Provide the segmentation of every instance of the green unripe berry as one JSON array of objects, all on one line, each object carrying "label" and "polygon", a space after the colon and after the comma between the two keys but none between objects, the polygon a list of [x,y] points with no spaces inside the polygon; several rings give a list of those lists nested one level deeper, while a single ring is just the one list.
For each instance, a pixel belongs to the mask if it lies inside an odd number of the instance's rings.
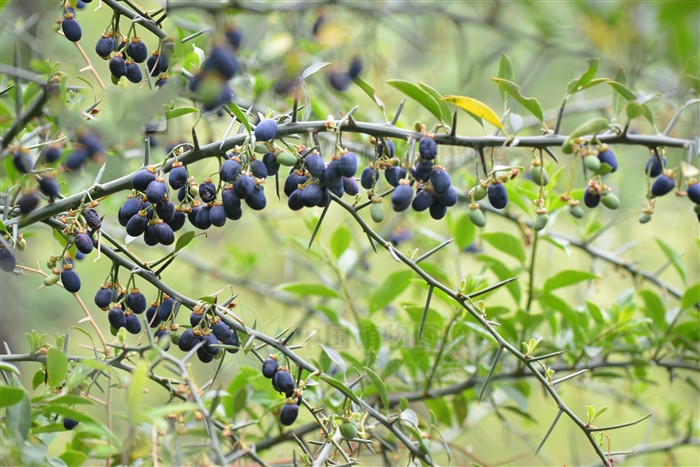
[{"label": "green unripe berry", "polygon": [[584,217],[584,212],[582,208],[577,204],[575,205],[570,205],[569,210],[570,214],[574,217],[578,219],[580,219]]},{"label": "green unripe berry", "polygon": [[620,201],[618,197],[612,193],[608,193],[607,195],[602,196],[601,201],[602,204],[606,207],[612,210],[618,209],[620,205]]},{"label": "green unripe berry", "polygon": [[340,431],[343,438],[348,439],[352,439],[356,437],[358,433],[357,427],[353,422],[347,421],[340,426]]},{"label": "green unripe berry", "polygon": [[277,153],[276,159],[281,165],[289,167],[296,165],[297,159],[293,154],[287,152],[283,152],[278,154]]},{"label": "green unripe berry", "polygon": [[384,218],[384,209],[381,200],[377,202],[373,201],[370,207],[370,212],[372,220],[376,223],[381,223]]},{"label": "green unripe berry", "polygon": [[532,178],[535,183],[540,186],[544,186],[548,184],[549,180],[549,176],[546,170],[541,166],[532,166],[530,172]]},{"label": "green unripe berry", "polygon": [[642,224],[645,224],[649,222],[651,219],[651,215],[652,214],[644,212],[639,218],[639,222]]},{"label": "green unripe berry", "polygon": [[474,201],[478,201],[483,199],[486,197],[487,193],[487,189],[482,185],[481,184],[477,184],[476,186],[471,189],[469,194],[473,197]]},{"label": "green unripe berry", "polygon": [[471,209],[468,214],[469,218],[476,227],[483,228],[486,224],[486,219],[482,210],[478,208],[474,209]]},{"label": "green unripe berry", "polygon": [[548,219],[548,214],[546,213],[541,213],[540,215],[539,213],[533,224],[533,228],[537,231],[541,231],[547,225]]},{"label": "green unripe berry", "polygon": [[590,155],[592,156],[587,156],[583,158],[583,161],[585,168],[593,172],[597,172],[601,167],[601,161],[594,155]]},{"label": "green unripe berry", "polygon": [[60,279],[60,275],[58,274],[52,273],[45,278],[43,282],[44,285],[47,286],[55,285],[58,281]]}]

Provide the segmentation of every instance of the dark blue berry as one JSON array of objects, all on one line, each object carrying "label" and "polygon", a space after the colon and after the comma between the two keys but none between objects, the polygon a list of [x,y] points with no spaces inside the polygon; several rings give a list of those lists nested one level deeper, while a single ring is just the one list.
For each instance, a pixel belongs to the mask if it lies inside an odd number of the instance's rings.
[{"label": "dark blue berry", "polygon": [[16,259],[12,252],[4,247],[1,243],[0,245],[0,269],[7,272],[11,272],[15,269],[16,265]]},{"label": "dark blue berry", "polygon": [[275,374],[273,378],[274,384],[279,392],[285,392],[283,393],[293,392],[295,387],[295,383],[293,378],[290,372],[286,369],[279,369]]},{"label": "dark blue berry", "polygon": [[211,329],[215,337],[222,342],[227,342],[232,338],[233,332],[229,326],[223,321],[219,321],[211,327]]},{"label": "dark blue berry", "polygon": [[321,179],[325,175],[326,169],[326,165],[322,157],[319,154],[313,153],[307,155],[304,159],[305,164],[306,168],[311,175],[313,177]]},{"label": "dark blue berry", "polygon": [[268,175],[266,166],[263,161],[259,160],[260,159],[255,159],[250,162],[250,169],[254,177],[262,179],[266,178]]},{"label": "dark blue berry", "polygon": [[339,160],[339,166],[340,174],[345,177],[353,177],[357,170],[358,163],[356,154],[352,152],[347,152],[349,153],[342,154]]},{"label": "dark blue berry", "polygon": [[363,64],[362,60],[359,56],[355,56],[351,61],[349,66],[348,73],[351,78],[358,77],[361,72],[363,68]]},{"label": "dark blue berry", "polygon": [[102,227],[102,222],[100,217],[96,210],[92,208],[90,208],[82,212],[88,226],[94,231],[98,230]]},{"label": "dark blue berry", "polygon": [[[170,335],[167,329],[162,329],[154,332],[154,340],[163,350],[167,351],[170,346]],[[161,346],[160,341],[164,342],[166,343]]]},{"label": "dark blue berry", "polygon": [[168,224],[164,222],[158,222],[153,225],[153,233],[157,242],[163,245],[167,246],[173,244],[175,239],[174,234],[172,227]]},{"label": "dark blue berry", "polygon": [[151,305],[146,311],[146,322],[150,324],[148,325],[152,328],[158,327],[161,321],[159,317],[157,312],[157,308],[155,305]]},{"label": "dark blue berry", "polygon": [[590,208],[595,208],[600,203],[601,197],[600,192],[596,189],[590,186],[588,186],[585,191],[583,199],[586,206]]},{"label": "dark blue berry", "polygon": [[218,227],[222,227],[225,223],[227,218],[227,214],[225,208],[220,204],[216,204],[210,207],[209,214],[209,218],[212,225]]},{"label": "dark blue berry", "polygon": [[138,334],[141,330],[141,323],[137,315],[132,313],[127,313],[129,314],[125,314],[125,322],[124,326],[129,333],[134,334]]},{"label": "dark blue berry", "polygon": [[668,193],[674,189],[675,185],[675,180],[667,175],[662,173],[653,183],[651,189],[651,194],[654,196],[662,196]]},{"label": "dark blue berry", "polygon": [[131,183],[133,188],[139,191],[144,192],[147,188],[150,183],[156,179],[156,176],[154,172],[146,168],[142,168],[142,169],[136,172],[132,177]]},{"label": "dark blue berry", "polygon": [[51,175],[44,175],[39,181],[39,187],[41,192],[49,198],[50,202],[53,202],[54,200],[60,193],[59,185],[55,177]]},{"label": "dark blue berry", "polygon": [[198,359],[203,363],[208,363],[214,360],[214,355],[208,352],[202,347],[200,347],[199,349],[198,347],[196,354],[197,352]]},{"label": "dark blue berry", "polygon": [[178,206],[173,215],[172,220],[168,224],[174,232],[180,230],[184,225],[186,220],[186,216],[184,212]]},{"label": "dark blue berry", "polygon": [[234,26],[229,26],[225,33],[228,42],[231,46],[235,50],[239,49],[242,41],[242,35],[241,30]]},{"label": "dark blue berry", "polygon": [[81,27],[78,22],[74,19],[72,14],[68,13],[62,22],[61,25],[64,34],[67,39],[73,42],[77,42],[81,39],[82,35],[82,31]]},{"label": "dark blue berry", "polygon": [[159,319],[162,321],[167,321],[171,314],[173,309],[174,301],[172,298],[168,297],[161,302],[157,310]]},{"label": "dark blue berry", "polygon": [[199,196],[205,203],[209,203],[213,201],[216,197],[216,185],[206,178],[205,181],[199,185]]},{"label": "dark blue berry", "polygon": [[370,167],[365,167],[361,173],[360,182],[363,188],[367,189],[371,189],[376,181],[378,180],[379,176],[378,171]]},{"label": "dark blue berry", "polygon": [[266,207],[266,203],[267,203],[263,188],[260,186],[255,186],[251,194],[245,200],[246,204],[252,209],[258,211],[262,210]]},{"label": "dark blue berry", "polygon": [[32,170],[33,165],[29,159],[28,154],[21,150],[18,150],[12,153],[12,160],[15,167],[18,171],[25,174]]},{"label": "dark blue berry", "polygon": [[458,195],[456,189],[452,185],[448,188],[447,192],[441,195],[437,196],[437,201],[438,201],[445,206],[448,207],[454,206],[458,200]]},{"label": "dark blue berry", "polygon": [[32,192],[25,193],[23,197],[19,200],[18,205],[21,213],[26,215],[33,211],[38,205],[40,200],[38,195],[34,191],[30,191]]},{"label": "dark blue berry", "polygon": [[354,177],[342,177],[343,186],[344,192],[350,196],[354,196],[358,194],[360,189],[358,184]]},{"label": "dark blue berry", "polygon": [[125,300],[126,306],[132,311],[137,314],[143,313],[146,309],[147,303],[145,296],[139,289],[135,288],[131,289],[130,293],[126,295]]},{"label": "dark blue berry", "polygon": [[221,166],[219,171],[219,175],[221,179],[227,182],[233,182],[240,173],[241,171],[241,166],[239,162],[233,159],[227,159]]},{"label": "dark blue berry", "polygon": [[285,180],[283,192],[288,196],[291,196],[294,191],[298,189],[298,185],[304,184],[307,180],[306,176],[302,175],[295,171],[292,171]]},{"label": "dark blue berry", "polygon": [[437,144],[433,138],[429,136],[423,136],[419,142],[419,153],[422,158],[428,160],[432,160],[436,157],[437,153]]},{"label": "dark blue berry", "polygon": [[241,209],[241,203],[240,199],[235,193],[233,189],[225,189],[222,193],[222,204],[227,216],[229,216]]},{"label": "dark blue berry", "polygon": [[81,284],[80,278],[77,273],[71,266],[67,264],[61,273],[61,280],[65,289],[72,293],[76,293],[80,290]]},{"label": "dark blue berry", "polygon": [[280,421],[283,425],[288,426],[292,425],[296,420],[298,416],[299,408],[298,404],[285,404],[282,409],[280,413]]},{"label": "dark blue berry", "polygon": [[687,194],[690,200],[694,202],[696,204],[700,204],[700,183],[696,183],[689,185],[687,188]]},{"label": "dark blue berry", "polygon": [[92,239],[88,233],[84,232],[78,232],[74,237],[74,242],[78,251],[82,252],[84,254],[88,254],[92,252],[93,248],[93,243]]},{"label": "dark blue berry", "polygon": [[268,152],[264,155],[262,160],[266,168],[267,176],[273,176],[277,174],[280,168],[280,164],[277,160],[274,152]]},{"label": "dark blue berry", "polygon": [[666,157],[663,157],[663,166],[658,157],[654,154],[652,154],[647,161],[645,165],[645,173],[649,175],[650,177],[655,178],[661,174],[667,162]]},{"label": "dark blue berry", "polygon": [[79,146],[74,148],[72,152],[69,154],[64,163],[65,168],[71,171],[77,170],[81,168],[89,156],[87,149],[83,146]]},{"label": "dark blue berry", "polygon": [[111,58],[109,62],[109,68],[112,75],[116,78],[120,78],[126,75],[127,71],[126,63],[124,59],[121,54],[117,54]]},{"label": "dark blue berry", "polygon": [[200,337],[195,334],[192,329],[186,329],[180,336],[178,342],[178,348],[184,352],[188,352],[191,350],[199,343]]},{"label": "dark blue berry", "polygon": [[66,417],[64,417],[63,422],[63,427],[67,430],[73,430],[79,423],[79,422],[73,419]]},{"label": "dark blue berry", "polygon": [[141,63],[147,60],[148,54],[148,50],[146,45],[137,37],[133,37],[130,42],[126,47],[126,51],[128,55],[134,62]]},{"label": "dark blue berry", "polygon": [[227,348],[226,351],[233,354],[237,353],[240,349],[240,340],[236,331],[232,329],[232,333],[230,338],[226,341],[222,341],[222,343],[228,346],[234,347],[236,348]]},{"label": "dark blue berry", "polygon": [[106,309],[113,300],[114,298],[114,291],[111,287],[105,286],[101,286],[98,290],[95,295],[94,300],[95,305],[102,309]]},{"label": "dark blue berry", "polygon": [[203,64],[202,69],[204,71],[216,72],[220,74],[224,80],[228,81],[233,77],[238,70],[239,66],[233,48],[220,45],[214,45],[210,55]]},{"label": "dark blue berry", "polygon": [[95,49],[97,55],[103,58],[108,58],[112,52],[114,48],[115,44],[113,37],[111,35],[109,36],[103,34],[97,42]]},{"label": "dark blue berry", "polygon": [[211,225],[211,221],[209,215],[210,210],[210,206],[207,205],[199,207],[197,211],[194,221],[194,226],[199,229],[204,230],[208,229]]},{"label": "dark blue berry", "polygon": [[597,156],[601,163],[602,164],[608,164],[610,173],[615,172],[618,168],[618,163],[615,155],[612,150],[608,149],[607,150],[599,152]]},{"label": "dark blue berry", "polygon": [[377,153],[378,157],[386,156],[390,158],[394,158],[394,144],[392,140],[387,138],[386,140],[386,149],[381,141],[377,145]]},{"label": "dark blue berry", "polygon": [[254,134],[256,141],[268,141],[273,140],[277,132],[278,125],[275,121],[271,119],[267,119],[262,121],[255,127]]},{"label": "dark blue berry", "polygon": [[304,206],[309,207],[313,207],[318,205],[322,198],[322,192],[323,188],[317,184],[310,184],[305,187],[301,193]]},{"label": "dark blue berry", "polygon": [[189,175],[186,167],[181,164],[183,163],[175,162],[169,174],[169,179],[168,177],[169,185],[174,189],[178,189],[182,187],[187,183]]},{"label": "dark blue berry", "polygon": [[347,90],[352,81],[351,76],[346,72],[342,72],[335,70],[337,71],[331,71],[328,75],[328,79],[331,86],[336,90],[341,92]]},{"label": "dark blue berry", "polygon": [[[336,186],[337,188],[339,182],[341,182],[342,175],[340,169],[340,165],[339,160],[331,160],[328,164],[326,168],[325,172],[322,178],[322,182],[328,187]],[[339,196],[341,194],[335,193]],[[342,187],[342,182],[340,186]]]},{"label": "dark blue berry", "polygon": [[296,189],[289,195],[288,202],[288,206],[291,210],[296,211],[300,210],[304,207],[303,190]]},{"label": "dark blue berry", "polygon": [[262,369],[262,373],[265,378],[272,379],[277,371],[279,364],[278,360],[274,358],[270,357],[263,362]]},{"label": "dark blue berry", "polygon": [[144,243],[149,246],[154,246],[158,244],[158,241],[155,235],[155,229],[153,224],[149,223],[146,228],[144,232],[144,236],[143,237]]},{"label": "dark blue berry", "polygon": [[120,208],[118,213],[118,217],[119,221],[122,226],[126,226],[129,219],[136,214],[137,214],[141,207],[141,202],[140,198],[136,197],[129,197],[125,202]]},{"label": "dark blue berry", "polygon": [[432,169],[430,175],[430,180],[432,187],[434,191],[437,196],[445,195],[448,191],[451,185],[451,180],[449,174],[443,169],[438,168],[436,169]]},{"label": "dark blue berry", "polygon": [[239,176],[235,183],[234,188],[234,192],[239,199],[244,199],[251,195],[255,186],[255,180],[251,176],[243,175]]},{"label": "dark blue berry", "polygon": [[413,189],[410,185],[404,184],[400,184],[394,191],[391,198],[392,206],[395,211],[400,212],[406,210],[411,204],[413,197]]},{"label": "dark blue berry", "polygon": [[221,348],[218,346],[219,342],[217,338],[214,334],[207,334],[202,336],[202,339],[204,343],[203,348],[205,351],[211,355],[216,355],[220,352]]},{"label": "dark blue berry", "polygon": [[173,202],[169,201],[162,201],[155,204],[155,211],[159,219],[162,219],[164,222],[169,223],[171,222],[174,216],[175,212],[175,206]]},{"label": "dark blue berry", "polygon": [[62,154],[62,150],[61,145],[53,144],[48,147],[44,153],[44,160],[48,163],[52,163],[58,160]]},{"label": "dark blue berry", "polygon": [[160,72],[159,64],[160,60],[160,55],[155,51],[147,60],[147,69],[152,77],[157,77]]},{"label": "dark blue berry", "polygon": [[131,217],[128,221],[126,225],[126,230],[127,234],[133,237],[137,237],[141,235],[145,232],[148,225],[148,219],[143,212],[138,212],[137,214]]},{"label": "dark blue berry", "polygon": [[142,78],[142,73],[140,68],[138,64],[134,62],[131,62],[126,64],[126,71],[125,75],[128,80],[133,83],[137,83],[141,82]]},{"label": "dark blue berry", "polygon": [[435,200],[434,195],[430,191],[426,190],[419,190],[413,200],[412,205],[413,210],[420,212],[424,211],[427,209],[429,209]]},{"label": "dark blue berry", "polygon": [[507,192],[505,186],[499,182],[489,185],[487,192],[488,197],[489,201],[494,208],[499,209],[505,208],[508,203],[508,199]]},{"label": "dark blue berry", "polygon": [[110,324],[113,328],[118,329],[125,326],[125,317],[124,312],[121,307],[115,306],[109,310],[108,315],[108,320]]},{"label": "dark blue berry", "polygon": [[190,316],[189,319],[190,324],[193,328],[199,325],[204,315],[200,310],[196,311],[193,311]]},{"label": "dark blue berry", "polygon": [[442,219],[446,215],[447,207],[440,203],[436,201],[430,206],[429,211],[430,215],[433,219],[438,220]]},{"label": "dark blue berry", "polygon": [[155,179],[149,183],[144,192],[148,201],[155,204],[162,201],[167,192],[167,187],[165,183],[160,179]]}]

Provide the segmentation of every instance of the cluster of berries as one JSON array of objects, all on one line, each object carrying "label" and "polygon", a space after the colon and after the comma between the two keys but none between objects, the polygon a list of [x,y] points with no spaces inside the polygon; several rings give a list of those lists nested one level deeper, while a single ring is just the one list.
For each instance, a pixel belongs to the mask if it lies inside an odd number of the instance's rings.
[{"label": "cluster of berries", "polygon": [[358,165],[357,157],[355,153],[347,151],[333,157],[327,165],[319,153],[315,151],[309,151],[302,147],[302,156],[291,170],[285,181],[284,191],[288,198],[288,206],[293,210],[299,210],[305,207],[312,207],[316,206],[325,207],[330,203],[330,192],[339,197],[346,193],[351,196],[359,194],[359,186],[354,178]]},{"label": "cluster of berries", "polygon": [[240,340],[236,331],[228,326],[225,322],[218,317],[207,318],[205,310],[202,306],[196,306],[189,318],[190,322],[191,328],[187,329],[179,336],[178,343],[178,348],[184,352],[188,352],[194,349],[201,341],[201,346],[197,348],[197,355],[200,361],[204,363],[209,363],[224,349],[230,353],[235,354],[240,350]]},{"label": "cluster of berries", "polygon": [[224,40],[220,40],[213,45],[209,55],[202,64],[199,72],[194,75],[189,84],[189,88],[194,94],[196,99],[201,102],[205,111],[213,111],[232,100],[235,95],[228,83],[240,69],[236,54],[241,42],[241,35],[239,30],[234,27],[229,27]]},{"label": "cluster of berries", "polygon": [[290,426],[295,422],[298,416],[299,406],[302,401],[302,396],[301,391],[297,388],[293,377],[288,368],[279,366],[279,364],[277,356],[272,355],[263,362],[262,369],[262,373],[264,377],[270,379],[274,390],[280,393],[284,393],[287,398],[287,400],[280,413],[280,422],[285,426]]},{"label": "cluster of berries", "polygon": [[359,76],[363,67],[363,62],[359,56],[355,56],[351,61],[347,71],[342,71],[337,68],[332,68],[328,74],[328,80],[330,85],[337,91],[345,91],[350,85],[353,79]]}]

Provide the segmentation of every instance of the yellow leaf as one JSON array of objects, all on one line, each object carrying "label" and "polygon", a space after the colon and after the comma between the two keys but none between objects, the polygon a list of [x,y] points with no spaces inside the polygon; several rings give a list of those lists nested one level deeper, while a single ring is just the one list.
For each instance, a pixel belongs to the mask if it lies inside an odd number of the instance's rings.
[{"label": "yellow leaf", "polygon": [[459,107],[473,115],[486,121],[492,124],[501,130],[504,134],[508,134],[503,127],[497,114],[492,109],[482,102],[476,99],[464,96],[446,95],[441,99]]}]

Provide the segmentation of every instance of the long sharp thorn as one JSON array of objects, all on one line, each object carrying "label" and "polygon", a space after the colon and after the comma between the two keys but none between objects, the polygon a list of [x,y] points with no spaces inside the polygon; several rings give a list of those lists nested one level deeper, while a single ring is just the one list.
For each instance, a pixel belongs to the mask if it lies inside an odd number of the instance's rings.
[{"label": "long sharp thorn", "polygon": [[479,396],[479,401],[481,401],[486,389],[492,378],[503,351],[503,347],[499,345],[497,353],[494,359],[491,367],[487,377],[480,391]]},{"label": "long sharp thorn", "polygon": [[497,283],[484,289],[472,293],[466,296],[470,299],[484,294],[501,287],[519,278],[516,276],[504,280]]},{"label": "long sharp thorn", "polygon": [[429,288],[428,294],[425,305],[419,330],[419,334],[418,339],[420,342],[422,335],[430,304],[433,292],[434,286],[431,284]]},{"label": "long sharp thorn", "polygon": [[448,239],[442,243],[425,253],[415,260],[416,265],[417,264],[435,253],[444,247],[448,245],[454,241],[454,239]]},{"label": "long sharp thorn", "polygon": [[477,149],[478,151],[481,163],[484,172],[484,176],[488,178],[488,174],[486,161],[483,147],[479,146]]},{"label": "long sharp thorn", "polygon": [[537,455],[541,449],[556,425],[563,412],[564,411],[560,408],[553,422],[550,426],[544,437],[540,443],[536,450],[535,455]]},{"label": "long sharp thorn", "polygon": [[329,208],[330,204],[329,204],[325,206],[319,219],[312,234],[307,250],[311,250],[310,249],[323,221],[326,214]]}]

